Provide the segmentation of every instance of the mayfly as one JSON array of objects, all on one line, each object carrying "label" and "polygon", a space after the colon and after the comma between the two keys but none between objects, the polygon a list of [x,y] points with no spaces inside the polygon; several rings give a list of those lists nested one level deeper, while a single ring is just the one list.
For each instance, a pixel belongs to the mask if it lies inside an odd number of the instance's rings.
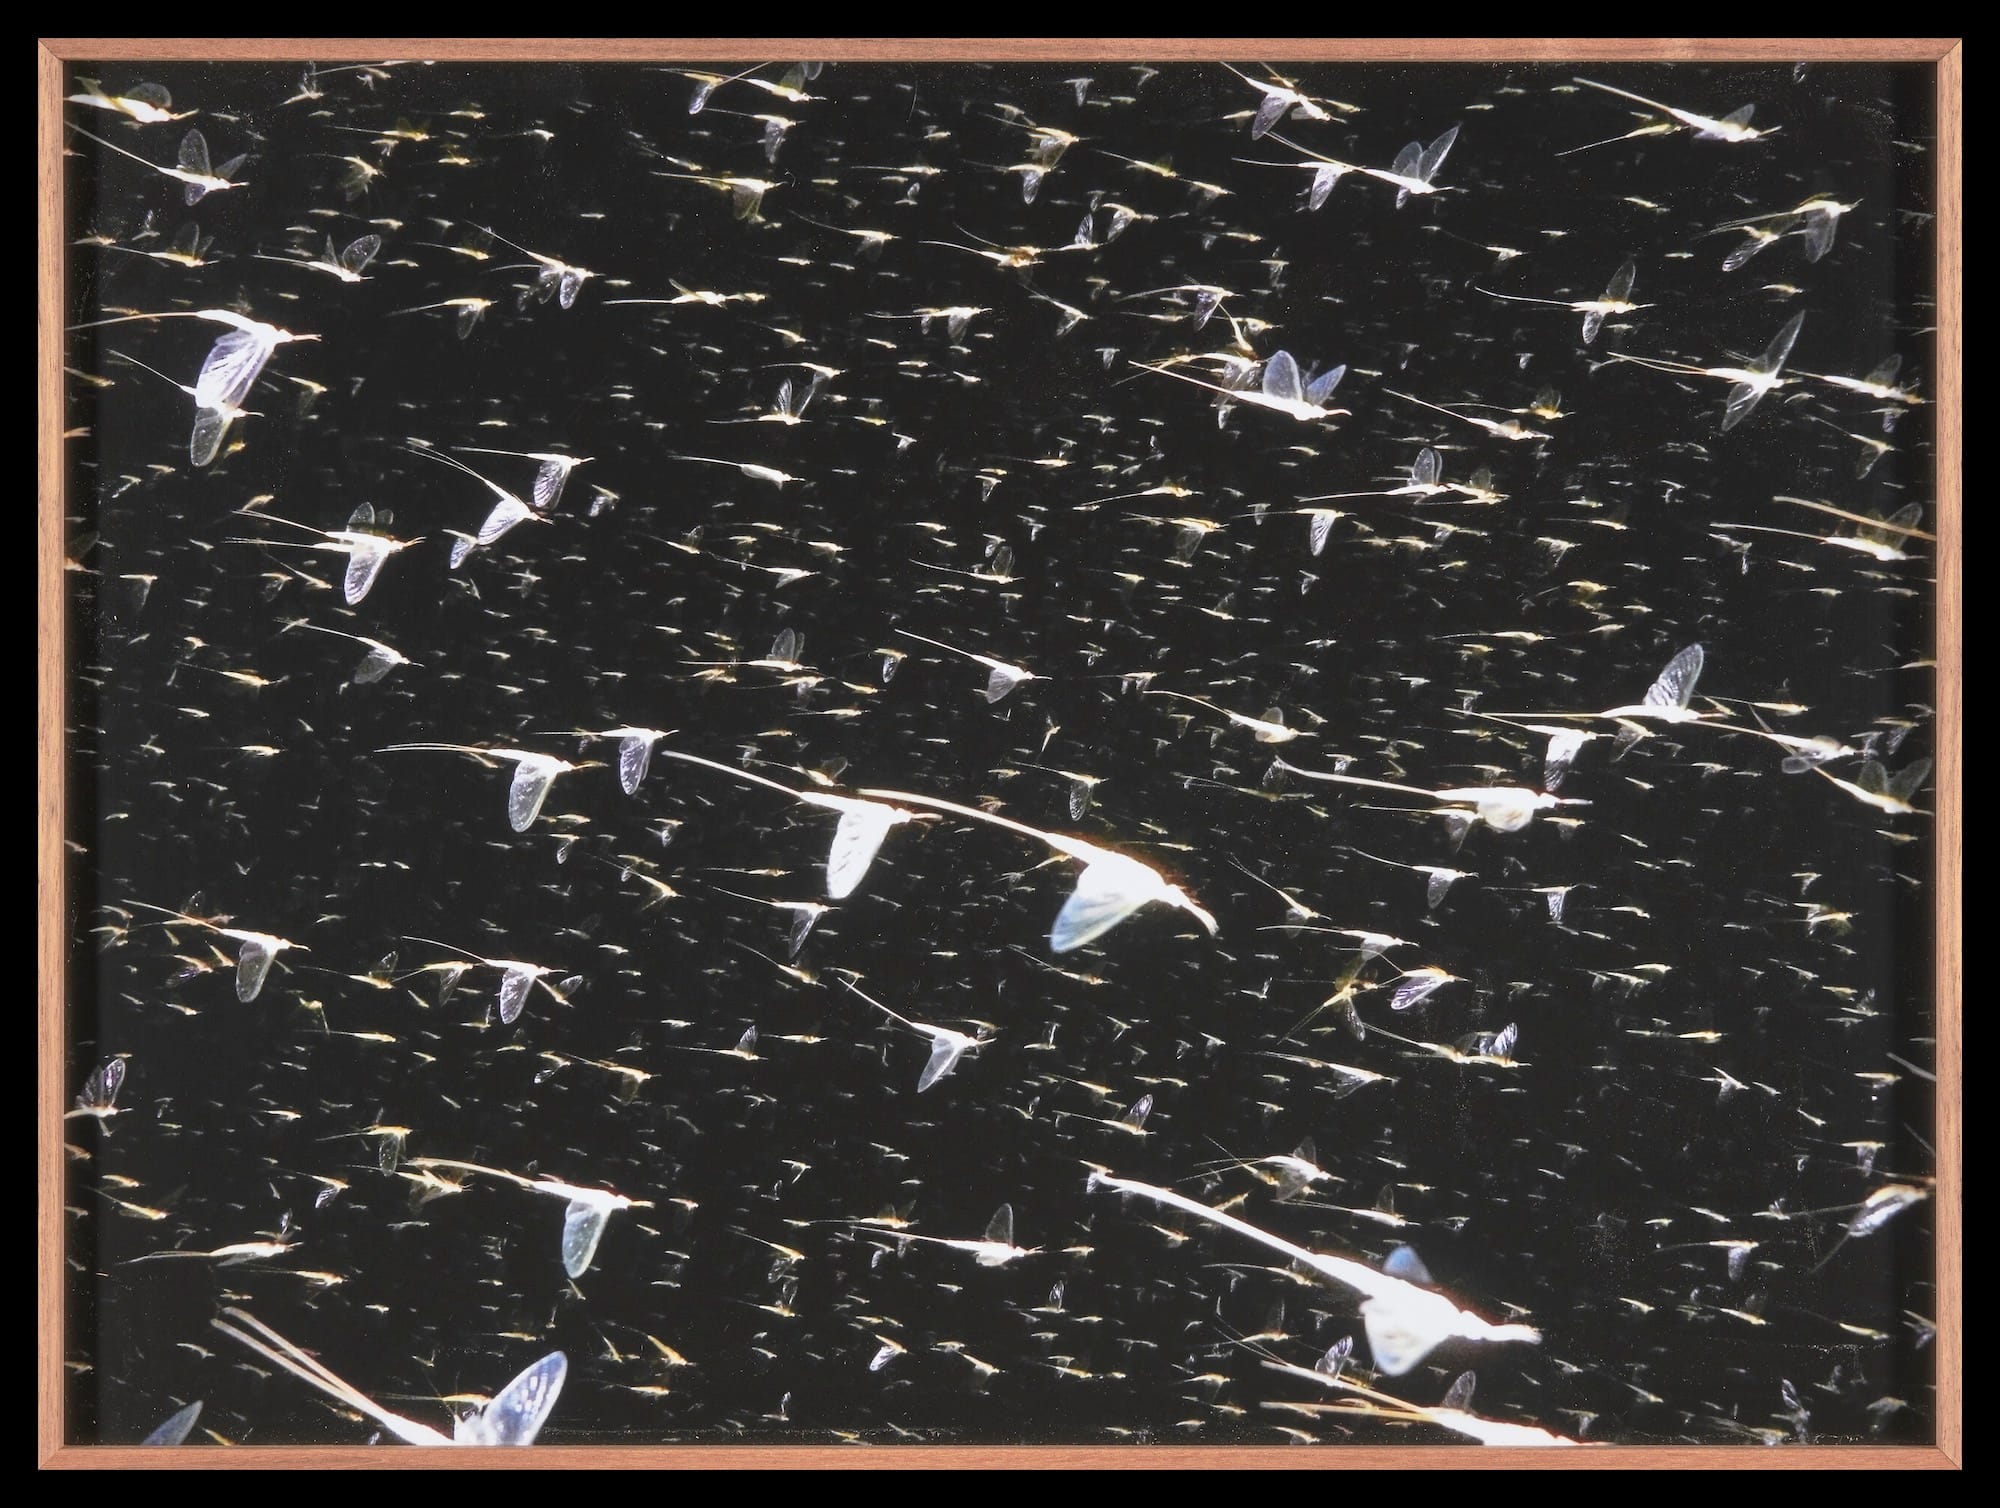
[{"label": "mayfly", "polygon": [[202,918],[137,901],[123,903],[165,915],[175,922],[202,928],[241,944],[237,961],[236,992],[239,1001],[247,1003],[258,998],[273,960],[285,950],[312,951],[304,945],[268,934],[221,926],[231,917]]},{"label": "mayfly", "polygon": [[166,168],[72,124],[71,130],[117,153],[184,184],[186,205],[193,206],[211,192],[245,186],[230,180],[229,175],[238,169],[248,157],[246,153],[223,164],[219,170],[211,170],[209,150],[204,135],[197,129],[191,129],[183,138],[179,146],[176,168]]},{"label": "mayfly", "polygon": [[199,318],[232,327],[211,349],[190,392],[197,405],[196,422],[190,444],[191,461],[197,467],[209,464],[219,451],[223,435],[229,423],[243,412],[242,406],[277,346],[285,343],[320,340],[319,335],[293,333],[225,308],[122,316],[71,328],[83,329],[124,322],[181,317]]},{"label": "mayfly", "polygon": [[1591,802],[1523,788],[1499,786],[1455,788],[1435,791],[1347,775],[1303,769],[1280,759],[1276,762],[1288,772],[1308,778],[1421,797],[1446,809],[1471,807],[1471,814],[1447,809],[1447,817],[1454,817],[1455,836],[1461,840],[1473,822],[1482,822],[1501,832],[1511,833],[1527,827],[1538,812],[1565,806],[1584,806]]},{"label": "mayfly", "polygon": [[215,1328],[339,1402],[376,1422],[403,1443],[421,1446],[528,1446],[534,1443],[558,1399],[568,1372],[565,1353],[554,1351],[519,1374],[481,1408],[458,1419],[450,1435],[388,1411],[329,1370],[315,1358],[241,1309],[230,1308],[211,1322]]},{"label": "mayfly", "polygon": [[260,544],[270,547],[329,550],[349,556],[343,583],[343,597],[349,606],[357,605],[367,597],[388,557],[422,543],[422,537],[404,541],[373,532],[378,518],[371,504],[362,503],[352,512],[346,528],[328,531],[254,509],[251,516],[321,535],[320,542],[308,544],[245,538],[228,541]]},{"label": "mayfly", "polygon": [[849,990],[899,1024],[930,1039],[932,1051],[915,1087],[918,1093],[928,1091],[955,1069],[966,1054],[985,1046],[990,1039],[984,1029],[976,1036],[906,1018],[862,991],[849,980],[842,980]]},{"label": "mayfly", "polygon": [[1588,346],[1594,341],[1608,316],[1632,313],[1653,306],[1633,303],[1629,300],[1636,275],[1636,262],[1627,259],[1613,274],[1600,298],[1595,300],[1567,301],[1534,298],[1500,293],[1475,286],[1477,291],[1498,299],[1566,308],[1584,315],[1582,326],[1582,342]]},{"label": "mayfly", "polygon": [[[1013,1212],[1010,1204],[1003,1204],[994,1214],[981,1240],[938,1238],[899,1229],[891,1238],[899,1244],[917,1240],[972,1253],[980,1266],[997,1267],[1040,1252],[1038,1248],[1022,1248],[1015,1245]],[[856,1221],[856,1225],[871,1225],[870,1221]]]},{"label": "mayfly", "polygon": [[1688,111],[1678,109],[1616,87],[1576,76],[1573,81],[1648,107],[1695,133],[1697,139],[1737,143],[1756,140],[1777,132],[1778,127],[1754,128],[1749,125],[1755,109],[1754,105],[1746,105],[1719,120]]},{"label": "mayfly", "polygon": [[935,809],[1006,829],[1031,838],[1084,865],[1074,890],[1057,915],[1048,938],[1053,952],[1070,952],[1102,936],[1145,905],[1156,901],[1186,910],[1212,936],[1219,931],[1215,918],[1149,865],[1126,855],[1068,836],[1037,829],[996,814],[936,798],[893,791],[863,789],[863,795]]},{"label": "mayfly", "polygon": [[[445,979],[440,992],[440,1004],[447,1000],[458,979],[475,964],[502,970],[502,977],[498,992],[498,1010],[502,1024],[512,1024],[522,1014],[531,988],[538,984],[559,1004],[567,1004],[569,997],[565,989],[549,983],[547,977],[559,972],[558,968],[514,960],[487,958],[438,940],[416,936],[406,936],[405,940],[423,943],[459,954],[473,962],[454,961],[423,966],[412,974],[439,973]],[[564,980],[565,987],[574,987],[581,979]]]},{"label": "mayfly", "polygon": [[1552,438],[1548,433],[1528,429],[1518,419],[1494,420],[1463,414],[1402,392],[1384,388],[1387,394],[1479,428],[1496,437],[1513,441],[1547,440]]},{"label": "mayfly", "polygon": [[376,639],[318,626],[300,619],[284,624],[282,631],[298,628],[344,638],[366,646],[368,654],[350,677],[353,685],[368,685],[380,681],[391,671],[412,661],[392,646]]},{"label": "mayfly", "polygon": [[1093,1169],[1086,1182],[1087,1191],[1106,1190],[1136,1196],[1191,1214],[1276,1251],[1315,1274],[1362,1294],[1361,1314],[1378,1370],[1389,1376],[1402,1376],[1416,1367],[1437,1345],[1453,1337],[1489,1342],[1519,1341],[1539,1345],[1541,1333],[1526,1324],[1494,1324],[1459,1307],[1427,1285],[1431,1277],[1408,1247],[1396,1247],[1380,1272],[1359,1262],[1306,1249],[1171,1190],[1113,1176],[1102,1169]]},{"label": "mayfly", "polygon": [[827,891],[830,898],[840,900],[852,895],[865,877],[886,835],[895,827],[915,819],[915,813],[878,802],[794,788],[741,768],[675,750],[661,749],[659,755],[700,766],[780,792],[792,799],[838,813],[840,817],[826,863]]},{"label": "mayfly", "polygon": [[[1253,140],[1261,139],[1289,113],[1293,118],[1318,122],[1330,122],[1335,118],[1320,102],[1298,90],[1295,85],[1272,72],[1274,81],[1269,82],[1255,78],[1225,62],[1221,65],[1247,84],[1262,91],[1265,97],[1255,112],[1250,133]],[[1355,113],[1355,106],[1328,101],[1335,108],[1347,113]]]},{"label": "mayfly", "polygon": [[90,1117],[98,1120],[109,1134],[109,1119],[121,1113],[115,1102],[126,1075],[126,1059],[113,1056],[90,1074],[75,1100],[75,1108],[65,1115],[65,1119]]},{"label": "mayfly", "polygon": [[575,1186],[552,1178],[533,1178],[474,1163],[439,1158],[422,1157],[409,1159],[408,1166],[421,1169],[440,1169],[501,1178],[529,1190],[567,1200],[560,1249],[564,1270],[572,1278],[579,1278],[590,1268],[610,1214],[627,1209],[653,1207],[650,1201],[633,1199],[607,1190]]},{"label": "mayfly", "polygon": [[1389,170],[1360,167],[1358,171],[1394,186],[1398,189],[1396,207],[1400,209],[1411,195],[1427,195],[1441,191],[1432,181],[1458,136],[1459,128],[1455,124],[1427,147],[1417,141],[1409,142],[1397,156]]},{"label": "mayfly", "polygon": [[1750,217],[1716,226],[1714,234],[1733,230],[1744,232],[1747,239],[1726,256],[1722,264],[1724,271],[1736,271],[1757,254],[1787,235],[1797,233],[1804,239],[1806,260],[1815,263],[1822,259],[1832,247],[1839,219],[1859,206],[1860,201],[1845,204],[1822,195],[1805,201],[1794,209]]},{"label": "mayfly", "polygon": [[1307,379],[1290,353],[1280,349],[1262,364],[1256,387],[1249,386],[1247,374],[1244,386],[1234,387],[1206,382],[1163,366],[1134,362],[1135,367],[1203,387],[1222,395],[1227,401],[1248,403],[1273,410],[1301,422],[1345,416],[1351,411],[1327,407],[1327,401],[1348,370],[1344,363]]},{"label": "mayfly", "polygon": [[986,666],[989,671],[989,679],[984,693],[987,703],[995,703],[1003,699],[1018,685],[1026,681],[1046,679],[1024,668],[970,651],[960,649],[903,629],[896,629],[897,634],[938,649],[970,659]]},{"label": "mayfly", "polygon": [[1815,772],[1858,800],[1889,815],[1924,815],[1911,801],[1932,771],[1932,760],[1920,759],[1891,777],[1879,761],[1870,758],[1862,765],[1853,782],[1845,781],[1814,765]]},{"label": "mayfly", "polygon": [[496,501],[475,535],[455,534],[449,565],[454,569],[462,565],[474,550],[497,542],[520,523],[530,520],[549,522],[545,514],[520,497],[461,462],[422,442],[405,447],[413,454],[429,458],[461,471],[479,481],[494,495]]},{"label": "mayfly", "polygon": [[1314,737],[1309,731],[1291,728],[1283,722],[1280,709],[1272,707],[1262,719],[1234,712],[1200,698],[1167,690],[1147,690],[1146,695],[1162,696],[1191,703],[1250,731],[1258,742],[1269,744],[1285,743],[1301,737]]},{"label": "mayfly", "polygon": [[535,512],[546,515],[555,511],[559,505],[568,479],[573,470],[592,461],[592,457],[575,457],[556,453],[526,452],[475,446],[455,447],[463,452],[506,456],[537,461],[539,466],[528,500]]},{"label": "mayfly", "polygon": [[528,301],[547,302],[553,294],[562,309],[567,310],[573,306],[584,283],[597,274],[591,270],[569,264],[557,258],[533,251],[510,240],[488,227],[479,227],[482,231],[532,259],[531,263],[507,265],[493,270],[515,270],[524,268],[538,272],[535,283],[521,292],[519,303],[523,307]]},{"label": "mayfly", "polygon": [[[1919,559],[1904,548],[1923,515],[1924,505],[1912,502],[1886,518],[1863,521],[1865,516],[1837,512],[1836,516],[1851,519],[1853,532],[1824,535],[1769,526],[1733,523],[1716,523],[1716,529],[1764,533],[1809,540],[1863,554],[1880,563],[1904,562]],[[1804,503],[1814,507],[1807,500],[1781,497],[1774,500]]]},{"label": "mayfly", "polygon": [[384,746],[374,752],[454,752],[474,758],[491,769],[497,761],[513,760],[515,769],[508,796],[507,813],[510,825],[515,832],[526,832],[538,817],[554,779],[564,773],[599,767],[595,762],[573,763],[539,752],[438,742],[416,742]]},{"label": "mayfly", "polygon": [[356,239],[338,251],[331,237],[327,237],[324,256],[304,259],[257,254],[255,259],[282,263],[324,272],[346,283],[357,283],[365,280],[362,274],[380,251],[383,243],[380,234],[369,234]]},{"label": "mayfly", "polygon": [[66,97],[66,102],[81,104],[125,115],[141,124],[160,124],[187,118],[198,111],[173,112],[171,95],[165,87],[151,83],[138,84],[122,95],[106,91],[97,80],[80,76],[75,80],[83,91]]},{"label": "mayfly", "polygon": [[1773,339],[1763,354],[1745,367],[1705,367],[1613,352],[1610,359],[1629,362],[1667,373],[1716,379],[1732,383],[1720,428],[1726,433],[1747,418],[1767,393],[1791,382],[1780,375],[1801,329],[1805,315],[1803,311],[1794,315]]}]

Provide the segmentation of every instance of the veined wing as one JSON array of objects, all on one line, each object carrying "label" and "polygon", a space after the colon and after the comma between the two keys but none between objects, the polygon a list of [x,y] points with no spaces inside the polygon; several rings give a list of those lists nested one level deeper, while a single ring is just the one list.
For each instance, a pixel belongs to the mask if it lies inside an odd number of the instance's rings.
[{"label": "veined wing", "polygon": [[358,276],[380,251],[383,239],[377,234],[371,234],[356,239],[340,252],[336,264],[349,273]]},{"label": "veined wing", "polygon": [[631,734],[621,740],[618,753],[620,784],[627,795],[635,794],[649,769],[655,739],[641,734]]},{"label": "veined wing", "polygon": [[1265,362],[1261,382],[1263,393],[1282,402],[1303,405],[1305,399],[1302,379],[1296,361],[1288,351],[1279,350]]},{"label": "veined wing", "polygon": [[1578,753],[1590,735],[1580,731],[1564,730],[1552,734],[1544,758],[1543,789],[1553,794],[1568,774]]},{"label": "veined wing", "polygon": [[987,1242],[1008,1246],[1012,1246],[1014,1241],[1014,1217],[1010,1202],[999,1206],[990,1222],[984,1237]]},{"label": "veined wing", "polygon": [[918,1081],[917,1092],[921,1093],[928,1090],[950,1073],[964,1054],[969,1044],[966,1038],[951,1036],[940,1036],[934,1039],[932,1053]]},{"label": "veined wing", "polygon": [[1411,482],[1415,487],[1428,488],[1436,486],[1441,472],[1441,458],[1435,449],[1427,447],[1422,450],[1411,468]]},{"label": "veined wing", "polygon": [[849,897],[863,880],[889,830],[894,824],[894,812],[884,807],[857,804],[842,810],[827,860],[827,890],[830,898],[838,900]]},{"label": "veined wing", "polygon": [[179,146],[177,162],[181,171],[205,177],[212,176],[210,155],[204,135],[199,129],[190,129],[184,136]]},{"label": "veined wing", "polygon": [[258,331],[233,329],[218,339],[205,360],[194,388],[194,397],[198,406],[205,409],[229,409],[239,407],[248,396],[270,355],[273,347]]},{"label": "veined wing", "polygon": [[531,495],[532,506],[537,512],[546,514],[553,511],[559,503],[571,467],[560,461],[550,460],[542,463],[534,482]]},{"label": "veined wing", "polygon": [[517,1376],[480,1411],[459,1421],[455,1430],[455,1443],[465,1445],[532,1446],[553,1409],[567,1377],[566,1355],[559,1351],[548,1355]]},{"label": "veined wing", "polygon": [[112,1058],[91,1074],[77,1097],[76,1104],[79,1109],[107,1109],[112,1106],[125,1078],[126,1064],[124,1058]]},{"label": "veined wing", "polygon": [[1421,152],[1417,172],[1413,175],[1427,183],[1433,179],[1459,135],[1459,127],[1454,125]]},{"label": "veined wing", "polygon": [[1077,880],[1075,890],[1062,907],[1051,929],[1050,942],[1052,952],[1069,952],[1100,937],[1157,895],[1158,877],[1134,861],[1115,854],[1108,854],[1086,865]]},{"label": "veined wing", "polygon": [[506,970],[500,986],[498,1004],[500,1018],[503,1024],[512,1024],[521,1015],[535,976],[528,968],[514,967]]},{"label": "veined wing", "polygon": [[994,667],[990,674],[985,696],[989,704],[995,703],[1004,698],[1028,676],[1015,667]]},{"label": "veined wing", "polygon": [[1806,314],[1802,311],[1793,316],[1774,338],[1770,345],[1755,365],[1755,370],[1765,374],[1774,375],[1781,371],[1787,360],[1801,329]]},{"label": "veined wing", "polygon": [[1310,544],[1311,552],[1315,557],[1322,553],[1329,537],[1332,526],[1336,518],[1335,513],[1322,511],[1312,515],[1310,527]]},{"label": "veined wing", "polygon": [[383,543],[370,541],[364,537],[350,543],[349,558],[343,585],[344,598],[350,606],[360,603],[368,594],[390,552]]},{"label": "veined wing", "polygon": [[381,649],[372,649],[353,675],[353,684],[362,685],[372,684],[382,679],[399,661]]},{"label": "veined wing", "polygon": [[526,504],[510,496],[496,503],[480,527],[476,542],[482,546],[494,543],[527,517],[533,516],[533,511]]},{"label": "veined wing", "polygon": [[1645,694],[1643,705],[1650,707],[1684,709],[1688,706],[1697,680],[1705,663],[1705,651],[1701,644],[1688,647],[1676,655]]},{"label": "veined wing", "polygon": [[243,941],[237,963],[236,990],[239,1000],[246,1003],[255,1000],[260,992],[275,954],[270,944],[258,939]]},{"label": "veined wing", "polygon": [[508,818],[515,832],[526,832],[540,812],[553,780],[558,770],[554,763],[538,757],[518,760],[510,789],[508,801]]},{"label": "veined wing", "polygon": [[610,1212],[605,1204],[583,1199],[574,1199],[566,1207],[561,1243],[561,1254],[566,1273],[573,1279],[582,1276],[590,1266],[601,1239]]},{"label": "veined wing", "polygon": [[1267,93],[1257,112],[1252,124],[1251,135],[1252,140],[1262,139],[1284,116],[1289,100],[1284,94]]}]

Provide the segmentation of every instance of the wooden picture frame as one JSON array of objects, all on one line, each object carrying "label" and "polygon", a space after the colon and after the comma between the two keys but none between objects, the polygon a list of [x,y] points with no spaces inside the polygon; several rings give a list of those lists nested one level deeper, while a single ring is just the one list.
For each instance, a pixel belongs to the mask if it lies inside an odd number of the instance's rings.
[{"label": "wooden picture frame", "polygon": [[[1952,39],[836,39],[575,40],[421,39],[42,39],[37,46],[38,162],[38,1084],[38,1465],[45,1468],[492,1467],[543,1469],[650,1466],[734,1469],[1079,1468],[1265,1469],[1327,1467],[1710,1469],[1953,1469],[1962,1465],[1962,471],[1962,44]],[[64,1115],[76,1090],[66,1073],[65,940],[77,924],[65,901],[65,602],[64,272],[69,256],[62,203],[66,66],[79,59],[357,62],[398,56],[454,61],[719,61],[760,56],[848,61],[1213,60],[1224,57],[1353,62],[1827,61],[1928,63],[1935,68],[1937,361],[1927,377],[1937,406],[1936,585],[1937,660],[1934,907],[1938,1085],[1936,1139],[1936,1440],[1934,1446],[1639,1446],[1567,1451],[1482,1451],[1459,1447],[1329,1448],[1307,1454],[1285,1446],[671,1446],[606,1449],[549,1445],[526,1452],[391,1450],[359,1446],[167,1451],[68,1444],[63,1437],[65,1322]]]}]

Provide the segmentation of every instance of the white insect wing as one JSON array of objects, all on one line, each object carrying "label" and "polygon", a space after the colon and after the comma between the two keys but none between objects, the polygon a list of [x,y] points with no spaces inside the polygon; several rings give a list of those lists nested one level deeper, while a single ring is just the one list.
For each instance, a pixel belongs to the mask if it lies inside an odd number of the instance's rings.
[{"label": "white insect wing", "polygon": [[534,976],[526,969],[515,968],[505,971],[499,991],[498,1006],[502,1024],[512,1024],[522,1013]]},{"label": "white insect wing", "polygon": [[196,1399],[159,1426],[141,1442],[142,1446],[176,1446],[183,1443],[192,1431],[202,1411],[202,1401]]},{"label": "white insect wing", "polygon": [[533,1445],[560,1395],[567,1373],[567,1360],[563,1352],[554,1352],[520,1374],[481,1410],[460,1420],[455,1429],[455,1443],[465,1445],[524,1446]]},{"label": "white insect wing", "polygon": [[570,468],[561,461],[544,461],[539,469],[532,488],[532,506],[537,512],[546,514],[553,511],[559,503]]},{"label": "white insect wing", "polygon": [[497,503],[480,527],[477,537],[477,543],[482,546],[494,543],[522,521],[532,515],[532,509],[517,499],[509,497]]},{"label": "white insect wing", "polygon": [[232,329],[216,341],[205,360],[195,385],[195,402],[203,409],[236,408],[247,398],[273,348],[256,331]]},{"label": "white insect wing", "polygon": [[584,1199],[571,1200],[566,1209],[561,1244],[562,1261],[566,1272],[572,1278],[580,1277],[589,1269],[603,1234],[609,1211],[605,1205]]},{"label": "white insect wing", "polygon": [[1261,380],[1262,390],[1265,395],[1285,403],[1304,405],[1304,392],[1300,372],[1295,359],[1289,352],[1280,350],[1265,363]]},{"label": "white insect wing", "polygon": [[1006,697],[1025,677],[1019,670],[1003,667],[996,667],[991,672],[985,694],[988,704],[996,703]]},{"label": "white insect wing", "polygon": [[1680,709],[1687,707],[1705,662],[1705,651],[1701,645],[1693,645],[1677,654],[1648,691],[1644,699],[1645,706]]},{"label": "white insect wing", "polygon": [[236,982],[236,990],[239,1000],[246,1003],[256,999],[261,990],[274,955],[270,945],[260,940],[250,940],[243,943],[238,959]]},{"label": "white insect wing", "polygon": [[382,679],[396,664],[398,660],[380,649],[370,651],[352,678],[356,685],[372,684]]},{"label": "white insect wing", "polygon": [[621,787],[627,795],[635,794],[649,769],[653,746],[652,740],[639,734],[622,739],[619,748],[619,775]]},{"label": "white insect wing", "polygon": [[1059,912],[1050,934],[1051,949],[1058,953],[1072,951],[1105,934],[1158,894],[1158,878],[1135,862],[1112,853],[1088,864],[1079,876],[1074,891]]},{"label": "white insect wing", "polygon": [[827,888],[829,897],[838,900],[852,895],[864,878],[893,821],[893,814],[885,808],[857,806],[844,811],[837,826],[827,862]]},{"label": "white insect wing", "polygon": [[917,1092],[921,1093],[929,1089],[950,1073],[964,1053],[967,1043],[961,1039],[942,1036],[935,1039],[931,1055],[918,1081]]},{"label": "white insect wing", "polygon": [[351,543],[343,587],[343,595],[350,606],[358,604],[368,595],[390,551],[380,544],[362,540]]},{"label": "white insect wing", "polygon": [[555,767],[548,761],[536,757],[518,761],[511,785],[508,800],[508,817],[514,832],[526,832],[541,811],[556,772]]},{"label": "white insect wing", "polygon": [[1449,1303],[1417,1290],[1406,1296],[1372,1299],[1361,1305],[1364,1325],[1377,1369],[1389,1377],[1403,1376],[1414,1368],[1451,1332],[1448,1324],[1441,1324],[1440,1308],[1449,1313]]}]

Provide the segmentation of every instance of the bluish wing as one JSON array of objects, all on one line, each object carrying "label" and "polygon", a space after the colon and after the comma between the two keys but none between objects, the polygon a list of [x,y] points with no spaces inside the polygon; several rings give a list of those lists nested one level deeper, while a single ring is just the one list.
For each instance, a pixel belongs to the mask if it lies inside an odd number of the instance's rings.
[{"label": "bluish wing", "polygon": [[517,1376],[479,1412],[460,1421],[456,1430],[456,1443],[468,1445],[524,1446],[533,1445],[562,1391],[567,1372],[567,1357],[560,1351],[551,1353]]}]

